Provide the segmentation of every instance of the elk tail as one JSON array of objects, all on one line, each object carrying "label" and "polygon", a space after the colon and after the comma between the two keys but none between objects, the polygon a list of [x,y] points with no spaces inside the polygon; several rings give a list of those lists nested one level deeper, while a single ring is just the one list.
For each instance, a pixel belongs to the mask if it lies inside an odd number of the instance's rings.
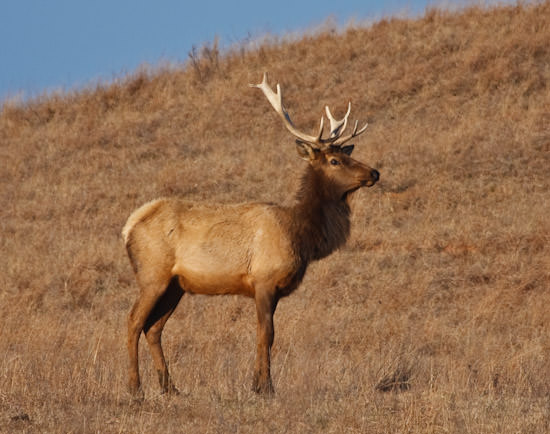
[{"label": "elk tail", "polygon": [[162,199],[157,199],[147,203],[143,205],[132,213],[129,217],[127,221],[122,230],[122,235],[125,245],[127,245],[132,231],[136,225],[145,219],[156,211],[161,203]]}]

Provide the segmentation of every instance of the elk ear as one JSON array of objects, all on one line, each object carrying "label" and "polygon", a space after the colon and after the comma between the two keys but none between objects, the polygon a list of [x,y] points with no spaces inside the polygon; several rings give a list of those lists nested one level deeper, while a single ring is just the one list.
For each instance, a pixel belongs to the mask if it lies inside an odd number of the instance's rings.
[{"label": "elk ear", "polygon": [[344,146],[341,148],[341,152],[345,153],[346,155],[350,156],[354,148],[354,145],[352,144],[350,145]]},{"label": "elk ear", "polygon": [[314,148],[310,145],[306,143],[299,140],[296,140],[296,147],[297,151],[301,158],[307,161],[311,161],[315,159],[316,157]]}]

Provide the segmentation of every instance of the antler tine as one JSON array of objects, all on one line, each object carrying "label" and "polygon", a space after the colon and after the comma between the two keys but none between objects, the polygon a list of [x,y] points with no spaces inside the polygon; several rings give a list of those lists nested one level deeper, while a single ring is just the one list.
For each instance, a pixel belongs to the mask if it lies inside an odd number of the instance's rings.
[{"label": "antler tine", "polygon": [[368,121],[359,131],[358,128],[358,122],[356,119],[355,123],[354,128],[352,133],[346,136],[337,138],[338,139],[334,141],[333,145],[338,146],[340,146],[353,138],[358,136],[364,132],[365,132],[368,126]]},{"label": "antler tine", "polygon": [[276,85],[277,93],[274,92],[269,86],[267,82],[267,73],[264,73],[262,82],[259,84],[250,84],[251,87],[260,88],[272,106],[282,119],[285,126],[289,132],[302,141],[314,146],[314,147],[319,148],[324,144],[321,138],[324,128],[324,122],[322,117],[318,136],[312,136],[299,131],[294,125],[283,103],[282,91],[279,84]]},{"label": "antler tine", "polygon": [[349,115],[351,111],[351,101],[348,104],[348,109],[343,119],[339,121],[334,118],[331,113],[328,104],[325,108],[326,114],[330,122],[330,131],[329,140],[335,140],[339,138],[342,134],[346,128],[348,120]]},{"label": "antler tine", "polygon": [[321,137],[324,130],[324,120],[323,116],[321,116],[319,132],[318,133],[315,144],[317,145],[321,143],[322,143],[322,141]]}]

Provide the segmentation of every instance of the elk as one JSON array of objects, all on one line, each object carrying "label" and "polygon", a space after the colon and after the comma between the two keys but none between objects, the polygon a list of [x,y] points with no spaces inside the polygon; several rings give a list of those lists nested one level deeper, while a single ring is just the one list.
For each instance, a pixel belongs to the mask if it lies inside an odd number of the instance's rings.
[{"label": "elk", "polygon": [[324,121],[322,116],[318,135],[304,134],[295,127],[284,105],[279,83],[276,93],[271,89],[264,74],[262,82],[251,86],[261,90],[296,140],[298,154],[308,163],[293,203],[284,206],[270,203],[218,204],[192,202],[177,198],[162,198],[146,203],[131,214],[121,233],[141,292],[128,315],[129,388],[132,393],[142,395],[138,364],[138,343],[141,333],[145,334],[163,393],[179,393],[170,377],[161,344],[161,335],[165,325],[184,293],[214,294],[240,294],[254,299],[257,313],[257,347],[253,383],[254,392],[270,394],[274,392],[270,372],[270,355],[274,337],[273,317],[279,300],[295,291],[303,278],[309,263],[325,257],[345,243],[350,231],[350,195],[361,187],[374,185],[379,180],[379,172],[350,157],[354,146],[343,144],[365,132],[367,125],[359,129],[357,120],[351,133],[344,135],[351,108],[351,102],[343,119],[334,119],[327,105],[326,114],[330,122],[330,133],[324,138]]}]

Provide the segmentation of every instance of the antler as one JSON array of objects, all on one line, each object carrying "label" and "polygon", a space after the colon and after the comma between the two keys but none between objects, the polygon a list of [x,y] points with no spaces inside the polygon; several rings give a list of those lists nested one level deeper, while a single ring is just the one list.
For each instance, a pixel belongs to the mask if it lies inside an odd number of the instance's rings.
[{"label": "antler", "polygon": [[330,137],[338,137],[342,134],[345,129],[347,125],[348,117],[350,113],[351,109],[351,101],[348,104],[348,109],[346,114],[342,120],[338,121],[333,117],[327,104],[325,108],[326,114],[330,122]]},{"label": "antler", "polygon": [[275,110],[281,117],[285,126],[290,132],[292,134],[300,140],[315,146],[323,145],[321,137],[324,127],[324,121],[321,117],[320,129],[317,136],[311,136],[300,131],[294,126],[286,109],[283,104],[282,96],[282,92],[279,84],[277,84],[277,93],[273,92],[267,83],[267,73],[264,73],[262,82],[259,84],[250,84],[251,87],[259,88],[264,94]]},{"label": "antler", "polygon": [[294,126],[288,113],[283,104],[282,92],[279,84],[276,85],[277,93],[272,90],[267,83],[267,73],[264,73],[262,82],[259,84],[250,84],[251,87],[260,88],[272,106],[282,119],[285,126],[291,133],[301,141],[309,144],[318,149],[324,148],[328,146],[339,146],[362,133],[366,130],[368,123],[361,130],[357,131],[357,120],[352,134],[342,137],[342,135],[347,125],[349,115],[351,111],[351,102],[349,103],[347,112],[343,119],[338,121],[332,115],[328,107],[325,107],[326,113],[330,123],[330,133],[328,138],[322,138],[324,127],[324,118],[321,117],[319,132],[317,136],[309,135],[300,131]]}]

